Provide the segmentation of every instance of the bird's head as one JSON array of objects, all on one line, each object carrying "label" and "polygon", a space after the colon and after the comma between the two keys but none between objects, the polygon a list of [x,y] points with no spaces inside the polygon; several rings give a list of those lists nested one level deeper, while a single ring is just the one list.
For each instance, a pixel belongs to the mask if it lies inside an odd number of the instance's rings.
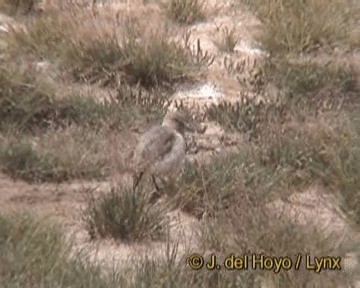
[{"label": "bird's head", "polygon": [[189,110],[184,109],[180,111],[176,111],[168,112],[163,121],[163,126],[166,126],[174,129],[183,135],[186,132],[184,131],[203,133],[205,132],[206,128],[205,126],[201,125],[200,119],[199,118],[198,120],[196,116],[191,114]]}]

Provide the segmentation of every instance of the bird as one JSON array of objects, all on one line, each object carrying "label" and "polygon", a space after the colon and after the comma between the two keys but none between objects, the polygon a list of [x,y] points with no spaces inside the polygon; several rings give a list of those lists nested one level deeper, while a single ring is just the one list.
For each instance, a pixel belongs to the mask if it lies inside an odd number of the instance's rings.
[{"label": "bird", "polygon": [[140,137],[138,144],[134,151],[135,172],[133,176],[133,187],[134,191],[138,186],[142,178],[146,175],[151,176],[153,183],[158,193],[160,189],[156,182],[156,176],[169,176],[174,175],[178,172],[184,163],[186,151],[186,143],[184,137],[186,131],[198,132],[203,133],[206,128],[197,123],[188,110],[184,110],[182,111],[172,111],[167,113],[163,120],[162,125],[158,125],[154,126]]}]

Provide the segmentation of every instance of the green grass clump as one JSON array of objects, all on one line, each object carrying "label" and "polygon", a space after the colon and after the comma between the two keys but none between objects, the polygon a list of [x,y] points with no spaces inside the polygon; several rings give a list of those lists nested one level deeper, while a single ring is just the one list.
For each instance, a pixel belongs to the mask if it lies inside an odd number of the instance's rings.
[{"label": "green grass clump", "polygon": [[111,237],[116,239],[129,240],[133,240],[160,239],[165,236],[166,228],[166,220],[164,212],[161,208],[151,205],[149,196],[144,191],[140,190],[133,191],[131,190],[121,190],[117,188],[113,188],[110,193],[104,194],[97,199],[91,195],[86,209],[83,215],[87,230],[91,238],[102,237]]},{"label": "green grass clump", "polygon": [[119,287],[119,282],[115,273],[105,276],[97,265],[91,263],[85,255],[76,254],[70,257],[72,245],[66,242],[64,235],[57,226],[48,222],[32,217],[26,214],[8,216],[0,215],[0,283],[1,287],[88,287]]}]

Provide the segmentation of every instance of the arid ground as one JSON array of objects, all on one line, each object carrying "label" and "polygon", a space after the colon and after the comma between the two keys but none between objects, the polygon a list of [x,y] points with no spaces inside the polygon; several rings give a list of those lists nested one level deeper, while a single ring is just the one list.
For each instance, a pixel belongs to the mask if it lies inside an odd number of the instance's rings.
[{"label": "arid ground", "polygon": [[[194,0],[72,1],[24,1],[0,0],[0,287],[360,287],[360,3],[356,0],[308,1],[292,0],[258,0],[198,1]],[[163,183],[161,197],[155,204],[148,200],[155,187],[145,178],[138,189],[132,190],[133,151],[141,134],[160,122],[169,110],[189,109],[200,123],[207,127],[204,133],[186,134],[187,152],[185,164],[177,178]],[[270,260],[264,269],[240,268],[230,271],[221,264],[232,252],[235,256],[254,255],[289,259],[278,272]],[[189,255],[198,254],[208,261],[214,252],[221,269],[210,270],[189,262]],[[315,257],[330,261],[318,272]]]}]

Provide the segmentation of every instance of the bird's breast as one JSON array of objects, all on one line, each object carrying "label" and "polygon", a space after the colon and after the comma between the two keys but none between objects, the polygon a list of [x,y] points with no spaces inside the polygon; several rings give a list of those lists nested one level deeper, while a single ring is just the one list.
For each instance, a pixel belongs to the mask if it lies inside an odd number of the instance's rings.
[{"label": "bird's breast", "polygon": [[158,161],[151,167],[152,173],[157,173],[164,174],[173,173],[179,170],[181,167],[184,161],[185,157],[185,152],[186,146],[185,141],[181,134],[177,133],[175,135],[175,140],[172,145],[171,149],[165,154],[163,158]]}]

